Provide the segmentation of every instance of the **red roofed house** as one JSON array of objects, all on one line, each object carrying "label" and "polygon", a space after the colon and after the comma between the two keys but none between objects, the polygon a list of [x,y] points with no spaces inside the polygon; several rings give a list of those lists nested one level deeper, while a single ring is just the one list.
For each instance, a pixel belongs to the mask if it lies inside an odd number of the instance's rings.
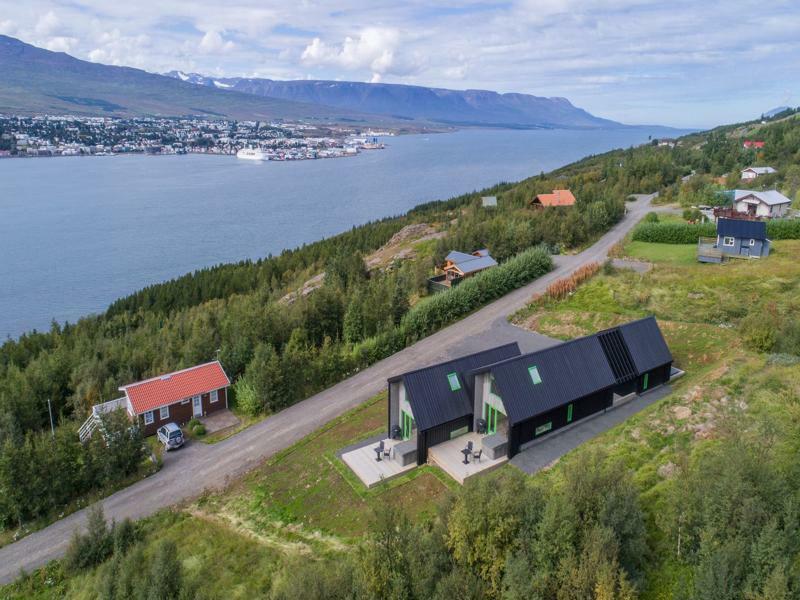
[{"label": "red roofed house", "polygon": [[743,147],[746,149],[753,149],[751,148],[761,149],[765,147],[765,142],[758,140],[745,140],[743,143]]},{"label": "red roofed house", "polygon": [[538,194],[531,202],[532,205],[536,207],[553,207],[564,206],[568,207],[574,205],[576,201],[575,197],[569,189],[555,189],[552,194]]},{"label": "red roofed house", "polygon": [[120,387],[127,399],[128,412],[132,417],[136,417],[145,436],[154,434],[158,428],[166,422],[185,423],[194,417],[200,417],[227,407],[227,390],[231,383],[218,360]]},{"label": "red roofed house", "polygon": [[154,435],[158,428],[168,422],[184,424],[194,417],[200,417],[228,407],[227,390],[231,383],[218,360],[122,386],[119,388],[126,396],[93,407],[92,414],[79,432],[82,441],[89,436],[97,425],[99,415],[124,407],[130,417],[138,422],[144,436]]}]

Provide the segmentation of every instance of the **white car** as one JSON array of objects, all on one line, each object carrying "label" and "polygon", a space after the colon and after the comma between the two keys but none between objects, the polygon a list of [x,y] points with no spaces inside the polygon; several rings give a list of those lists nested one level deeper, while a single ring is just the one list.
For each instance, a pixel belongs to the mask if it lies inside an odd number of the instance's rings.
[{"label": "white car", "polygon": [[157,431],[157,436],[160,442],[164,444],[165,450],[169,450],[182,447],[184,443],[184,437],[182,431],[178,425],[172,422],[160,427]]}]

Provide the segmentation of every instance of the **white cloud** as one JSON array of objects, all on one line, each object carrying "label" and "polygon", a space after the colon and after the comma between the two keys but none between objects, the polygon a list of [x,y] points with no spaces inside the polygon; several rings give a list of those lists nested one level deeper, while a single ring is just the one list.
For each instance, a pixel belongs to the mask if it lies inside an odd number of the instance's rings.
[{"label": "white cloud", "polygon": [[400,36],[397,30],[389,28],[368,27],[362,30],[358,37],[346,37],[342,44],[329,45],[317,37],[306,47],[301,56],[301,60],[308,65],[338,66],[347,70],[362,70],[367,69],[375,75],[382,75],[391,71],[395,60],[395,52],[398,45]]},{"label": "white cloud", "polygon": [[0,34],[12,36],[17,34],[18,27],[15,21],[9,20],[0,20]]},{"label": "white cloud", "polygon": [[38,20],[34,28],[35,33],[42,36],[49,36],[55,33],[61,27],[61,22],[58,16],[51,10],[41,16]]},{"label": "white cloud", "polygon": [[78,39],[74,37],[60,36],[56,36],[48,39],[44,47],[55,52],[69,52],[78,44]]},{"label": "white cloud", "polygon": [[234,49],[235,45],[232,41],[224,40],[220,33],[215,30],[209,30],[203,36],[199,44],[199,48],[202,52],[211,54],[215,53],[228,52]]}]

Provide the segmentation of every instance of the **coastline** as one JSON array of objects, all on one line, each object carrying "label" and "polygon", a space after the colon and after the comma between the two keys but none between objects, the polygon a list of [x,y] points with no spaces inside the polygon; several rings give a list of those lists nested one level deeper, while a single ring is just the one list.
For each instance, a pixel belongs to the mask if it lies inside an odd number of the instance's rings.
[{"label": "coastline", "polygon": [[[139,290],[218,265],[275,256],[392,215],[402,215],[415,206],[449,198],[557,169],[593,155],[647,141],[647,134],[627,130],[582,132],[563,130],[516,131],[469,128],[441,136],[397,135],[386,153],[362,153],[361,161],[290,161],[282,168],[249,169],[246,161],[201,160],[207,153],[148,162],[141,153],[120,155],[113,162],[85,161],[5,162],[0,191],[6,198],[6,239],[0,243],[0,252],[6,253],[5,278],[12,283],[0,305],[6,320],[0,334],[15,339],[31,330],[46,331],[52,322],[74,323],[84,316],[102,314],[110,304]],[[211,226],[217,232],[213,240],[206,238]],[[181,215],[201,215],[184,222]],[[169,225],[176,217],[182,221],[178,227]],[[334,201],[329,210],[324,207],[328,199]]]}]

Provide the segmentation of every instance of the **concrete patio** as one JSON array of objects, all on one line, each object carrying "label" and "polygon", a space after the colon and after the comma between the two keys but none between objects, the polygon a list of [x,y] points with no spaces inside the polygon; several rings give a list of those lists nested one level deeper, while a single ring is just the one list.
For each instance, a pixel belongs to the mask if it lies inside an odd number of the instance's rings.
[{"label": "concrete patio", "polygon": [[[384,481],[391,479],[411,470],[417,466],[415,461],[408,465],[402,466],[390,457],[383,457],[381,461],[376,460],[376,454],[374,450],[378,445],[380,441],[368,440],[361,447],[342,453],[341,458],[345,463],[359,478],[368,488],[374,487]],[[395,440],[385,439],[383,444],[390,449],[399,442]]]},{"label": "concrete patio", "polygon": [[493,460],[484,454],[478,461],[470,456],[468,464],[464,464],[464,454],[460,451],[465,448],[468,442],[472,441],[474,450],[478,451],[481,447],[481,440],[483,436],[476,433],[467,433],[451,440],[436,445],[428,449],[428,460],[439,467],[450,476],[462,485],[466,479],[479,473],[491,470],[500,466],[508,460],[506,456]]},{"label": "concrete patio", "polygon": [[205,426],[207,435],[213,433],[237,426],[240,422],[237,416],[228,409],[223,409],[197,419]]}]

